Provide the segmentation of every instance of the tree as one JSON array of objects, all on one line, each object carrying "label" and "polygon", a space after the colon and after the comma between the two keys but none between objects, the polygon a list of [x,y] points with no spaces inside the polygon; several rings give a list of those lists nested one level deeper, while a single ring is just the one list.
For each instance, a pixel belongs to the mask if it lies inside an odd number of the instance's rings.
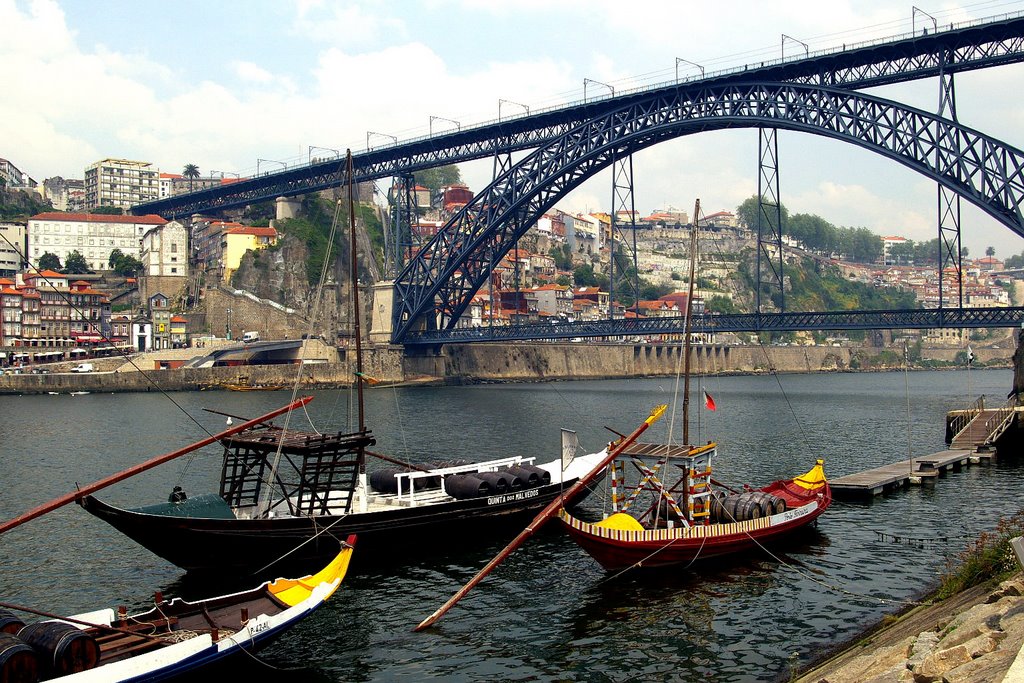
[{"label": "tree", "polygon": [[90,213],[104,215],[123,215],[123,211],[120,207],[112,206],[97,206],[89,210]]},{"label": "tree", "polygon": [[994,257],[994,256],[996,252],[995,248],[992,246],[988,246],[985,252],[986,256],[990,257]]},{"label": "tree", "polygon": [[573,273],[573,279],[576,287],[585,287],[597,285],[597,280],[592,265],[588,264],[584,264],[577,267]]},{"label": "tree", "polygon": [[142,268],[142,264],[140,260],[130,255],[125,254],[119,249],[115,248],[111,253],[108,263],[111,270],[117,274],[126,277],[135,276]]},{"label": "tree", "polygon": [[86,259],[77,249],[67,255],[64,268],[62,272],[66,274],[81,274],[90,272]]},{"label": "tree", "polygon": [[427,169],[414,173],[415,182],[429,189],[433,192],[445,186],[460,183],[461,179],[460,171],[456,165],[447,165],[438,167]]},{"label": "tree", "polygon": [[184,166],[182,176],[189,179],[189,191],[191,192],[193,188],[193,181],[201,176],[197,165],[190,163]]},{"label": "tree", "polygon": [[60,259],[57,255],[50,252],[46,252],[39,258],[38,265],[39,270],[46,270],[61,271],[62,267]]},{"label": "tree", "polygon": [[[741,225],[745,225],[749,229],[757,229],[758,223],[758,200],[756,194],[739,205],[736,212],[738,220]],[[780,207],[783,227],[788,225],[789,212],[785,206],[780,204]]]}]

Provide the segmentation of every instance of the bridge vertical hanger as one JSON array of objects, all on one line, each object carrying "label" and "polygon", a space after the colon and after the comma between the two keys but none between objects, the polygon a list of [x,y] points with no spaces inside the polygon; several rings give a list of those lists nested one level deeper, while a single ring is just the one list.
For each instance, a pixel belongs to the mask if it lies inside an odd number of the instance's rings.
[{"label": "bridge vertical hanger", "polygon": [[395,177],[392,187],[391,245],[390,253],[386,253],[387,266],[396,276],[402,271],[405,263],[413,257],[413,247],[418,243],[417,234],[414,229],[416,212],[415,181],[413,174],[403,174]]},{"label": "bridge vertical hanger", "polygon": [[[635,308],[639,299],[639,275],[637,257],[635,207],[633,185],[633,174],[632,153],[622,157],[616,153],[612,166],[612,201],[609,250],[610,251],[609,318],[614,320],[614,310],[616,275],[616,233],[621,238],[620,243],[630,248],[632,256],[633,273],[626,283],[632,290]],[[620,225],[627,225],[632,235],[632,245],[621,230]],[[622,223],[618,219],[620,211],[628,215],[628,220]]]},{"label": "bridge vertical hanger", "polygon": [[[955,272],[957,288],[957,308],[963,308],[963,292],[960,215],[960,194],[943,186],[940,182],[937,186],[938,216],[938,254],[939,308],[945,308],[945,272],[947,265],[951,265]],[[942,51],[939,78],[939,104],[938,115],[958,123],[955,98],[954,74],[946,69],[950,55],[948,51]]]},{"label": "bridge vertical hanger", "polygon": [[762,292],[768,287],[777,287],[779,292],[779,311],[785,311],[784,300],[784,282],[782,244],[782,218],[779,191],[777,129],[759,127],[759,162],[757,238],[758,242],[757,273],[756,312],[763,313],[761,300]]}]

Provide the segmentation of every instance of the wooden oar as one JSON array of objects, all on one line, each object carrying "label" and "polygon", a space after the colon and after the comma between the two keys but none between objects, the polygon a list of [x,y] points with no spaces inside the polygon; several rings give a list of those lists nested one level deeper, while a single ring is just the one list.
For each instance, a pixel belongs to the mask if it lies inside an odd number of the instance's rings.
[{"label": "wooden oar", "polygon": [[565,499],[572,499],[577,492],[594,480],[603,469],[629,446],[651,425],[660,418],[666,409],[667,405],[659,405],[653,410],[648,418],[635,430],[616,444],[605,458],[589,472],[578,480],[564,495],[553,501],[541,511],[525,529],[440,608],[418,625],[413,631],[420,631],[435,623],[498,565],[502,562],[561,508]]},{"label": "wooden oar", "polygon": [[285,406],[260,417],[250,420],[181,449],[161,455],[88,485],[37,507],[11,520],[0,524],[0,534],[60,507],[83,498],[87,495],[142,472],[191,452],[280,415],[303,406],[314,398],[310,396],[301,398]]}]

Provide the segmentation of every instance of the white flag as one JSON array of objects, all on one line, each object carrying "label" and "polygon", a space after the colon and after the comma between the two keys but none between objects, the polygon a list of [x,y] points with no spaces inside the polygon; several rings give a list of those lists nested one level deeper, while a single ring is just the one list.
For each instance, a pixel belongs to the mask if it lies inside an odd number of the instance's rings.
[{"label": "white flag", "polygon": [[575,456],[579,447],[579,443],[577,433],[571,430],[561,429],[561,436],[562,447],[561,464],[563,473],[568,468]]},{"label": "white flag", "polygon": [[967,351],[967,362],[968,364],[972,364],[975,358],[973,351],[970,345],[969,344]]}]

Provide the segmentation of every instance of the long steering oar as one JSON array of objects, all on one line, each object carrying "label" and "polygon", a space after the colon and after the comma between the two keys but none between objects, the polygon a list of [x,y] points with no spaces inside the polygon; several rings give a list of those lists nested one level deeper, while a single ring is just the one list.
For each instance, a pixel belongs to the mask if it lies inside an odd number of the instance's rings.
[{"label": "long steering oar", "polygon": [[611,448],[607,456],[587,474],[582,477],[562,496],[553,501],[540,512],[525,529],[521,532],[479,572],[444,604],[416,627],[413,631],[420,631],[432,625],[437,621],[513,552],[563,506],[563,499],[572,499],[577,492],[594,480],[604,468],[627,448],[651,425],[660,418],[666,409],[667,405],[658,405],[650,415],[634,432],[623,438]]},{"label": "long steering oar", "polygon": [[81,488],[37,507],[15,518],[0,524],[0,534],[69,503],[79,500],[92,493],[171,460],[254,426],[258,425],[284,413],[294,410],[307,404],[314,397],[310,396],[301,398],[285,406],[260,417],[250,420],[181,449],[161,455]]}]

